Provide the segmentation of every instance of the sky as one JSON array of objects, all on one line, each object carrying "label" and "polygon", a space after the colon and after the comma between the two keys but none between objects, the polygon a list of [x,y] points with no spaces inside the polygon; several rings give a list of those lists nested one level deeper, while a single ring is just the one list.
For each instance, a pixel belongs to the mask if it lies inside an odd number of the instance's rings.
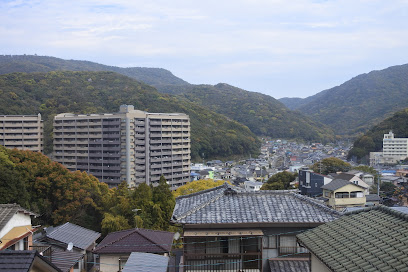
[{"label": "sky", "polygon": [[341,0],[337,1],[309,0],[209,0],[205,1],[177,0],[168,1],[156,0],[145,1],[133,0],[73,0],[69,1],[21,0],[0,0],[0,54],[9,55],[32,54],[51,56],[65,59],[86,60],[121,67],[155,67],[169,69],[174,75],[194,84],[209,84],[226,83],[246,90],[268,94],[275,98],[290,97],[307,97],[341,84],[360,74],[408,63],[408,0]]}]

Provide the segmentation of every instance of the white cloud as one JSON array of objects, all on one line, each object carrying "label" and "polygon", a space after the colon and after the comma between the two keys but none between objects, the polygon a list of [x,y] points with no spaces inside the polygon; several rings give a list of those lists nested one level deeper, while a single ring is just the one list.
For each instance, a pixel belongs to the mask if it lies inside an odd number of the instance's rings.
[{"label": "white cloud", "polygon": [[[211,83],[219,81],[242,84],[245,89],[257,91],[286,87],[285,93],[302,89],[310,95],[318,91],[321,86],[330,86],[336,76],[341,80],[349,79],[351,73],[368,72],[372,69],[407,62],[406,53],[408,45],[407,34],[408,22],[405,18],[405,11],[408,7],[408,1],[352,0],[325,1],[297,0],[290,1],[282,0],[191,1],[183,0],[166,1],[162,0],[141,1],[113,0],[57,1],[20,1],[0,1],[1,14],[0,21],[0,35],[7,38],[2,40],[1,49],[4,54],[36,53],[66,57],[93,60],[112,65],[122,65],[133,64],[169,68],[183,79],[197,83]],[[301,81],[306,78],[311,79],[308,85]],[[288,78],[299,79],[288,82]]]}]

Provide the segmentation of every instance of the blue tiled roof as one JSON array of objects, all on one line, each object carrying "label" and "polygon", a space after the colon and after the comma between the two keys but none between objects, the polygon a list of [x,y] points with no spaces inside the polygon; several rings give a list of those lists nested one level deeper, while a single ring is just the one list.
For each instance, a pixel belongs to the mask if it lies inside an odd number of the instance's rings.
[{"label": "blue tiled roof", "polygon": [[295,193],[292,191],[263,191],[249,192],[226,183],[225,184],[208,190],[177,198],[172,219],[173,223],[190,224],[211,224],[234,223],[320,223],[329,222],[339,217],[341,214],[333,210],[322,204],[318,203],[312,199]]}]

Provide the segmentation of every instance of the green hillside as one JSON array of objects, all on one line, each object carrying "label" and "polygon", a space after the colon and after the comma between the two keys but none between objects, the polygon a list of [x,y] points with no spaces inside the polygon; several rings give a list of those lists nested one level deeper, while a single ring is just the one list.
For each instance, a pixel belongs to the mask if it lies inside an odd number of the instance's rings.
[{"label": "green hillside", "polygon": [[353,147],[349,152],[348,157],[351,158],[354,156],[359,160],[363,160],[363,162],[368,162],[369,152],[376,152],[382,150],[382,144],[383,136],[391,130],[392,130],[396,138],[408,138],[408,108],[403,110],[396,113],[392,116],[381,122],[377,125],[373,127],[362,136],[361,136],[354,142]]},{"label": "green hillside", "polygon": [[408,64],[405,65],[395,66],[379,71],[373,71],[367,74],[360,75],[346,82],[339,86],[329,89],[307,98],[302,103],[298,110],[315,120],[319,121],[333,128],[336,134],[350,136],[355,135],[360,132],[364,132],[374,125],[390,116],[397,111],[407,107],[408,103]]},{"label": "green hillside", "polygon": [[214,86],[210,85],[191,85],[182,89],[173,88],[173,94],[178,94],[188,100],[217,112],[248,126],[256,135],[273,137],[274,138],[283,138],[298,139],[310,141],[331,141],[335,138],[332,130],[322,124],[313,121],[300,113],[289,110],[281,103],[272,97],[259,93],[251,92],[231,86],[227,84],[218,84]]},{"label": "green hillside", "polygon": [[31,73],[34,72],[67,71],[112,71],[135,79],[157,88],[161,86],[174,85],[178,86],[189,85],[187,82],[173,75],[170,71],[160,68],[150,68],[138,67],[124,68],[105,65],[88,61],[70,60],[66,60],[58,58],[45,56],[23,55],[0,55],[0,74],[5,74],[17,72]]},{"label": "green hillside", "polygon": [[301,114],[289,110],[275,99],[269,96],[247,91],[224,84],[219,84],[215,86],[207,85],[192,85],[172,75],[168,70],[152,68],[122,68],[103,65],[87,61],[65,60],[53,57],[35,56],[24,56],[0,56],[0,74],[15,72],[44,72],[64,70],[81,71],[113,71],[133,78],[155,87],[162,93],[175,94],[182,94],[185,98],[211,110],[224,115],[249,127],[257,135],[279,138],[286,138],[319,141],[328,141],[333,140],[334,136],[331,130],[319,123],[315,122]]},{"label": "green hillside", "polygon": [[0,75],[0,114],[34,114],[41,113],[45,122],[45,152],[50,153],[52,146],[52,120],[54,115],[62,112],[89,113],[117,112],[121,104],[132,104],[137,109],[152,112],[179,112],[189,114],[191,121],[192,147],[192,158],[197,159],[204,153],[206,158],[224,158],[258,153],[260,144],[255,135],[245,126],[190,102],[173,96],[159,93],[152,87],[127,77],[111,72],[82,72],[56,71],[47,73],[17,73]]}]

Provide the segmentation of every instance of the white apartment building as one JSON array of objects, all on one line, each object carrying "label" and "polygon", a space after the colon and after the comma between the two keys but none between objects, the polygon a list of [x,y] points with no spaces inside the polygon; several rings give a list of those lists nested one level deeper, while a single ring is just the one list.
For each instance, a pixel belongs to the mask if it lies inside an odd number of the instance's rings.
[{"label": "white apartment building", "polygon": [[158,182],[162,174],[173,189],[189,181],[190,175],[190,123],[188,115],[179,113],[150,113],[134,109],[132,105],[121,105],[119,113],[91,114],[79,114],[63,113],[54,117],[54,159],[73,171],[77,170],[86,171],[112,187],[117,185],[123,181],[127,182],[130,187],[145,182],[150,185]]},{"label": "white apartment building", "polygon": [[383,152],[370,152],[370,165],[374,166],[378,164],[394,164],[401,160],[403,160],[408,157],[408,138],[395,138],[393,133],[391,130],[388,134],[384,134],[383,143]]},{"label": "white apartment building", "polygon": [[41,114],[36,115],[0,115],[0,144],[6,147],[11,149],[16,148],[20,150],[29,150],[39,152],[43,152],[43,121],[41,118]]}]

